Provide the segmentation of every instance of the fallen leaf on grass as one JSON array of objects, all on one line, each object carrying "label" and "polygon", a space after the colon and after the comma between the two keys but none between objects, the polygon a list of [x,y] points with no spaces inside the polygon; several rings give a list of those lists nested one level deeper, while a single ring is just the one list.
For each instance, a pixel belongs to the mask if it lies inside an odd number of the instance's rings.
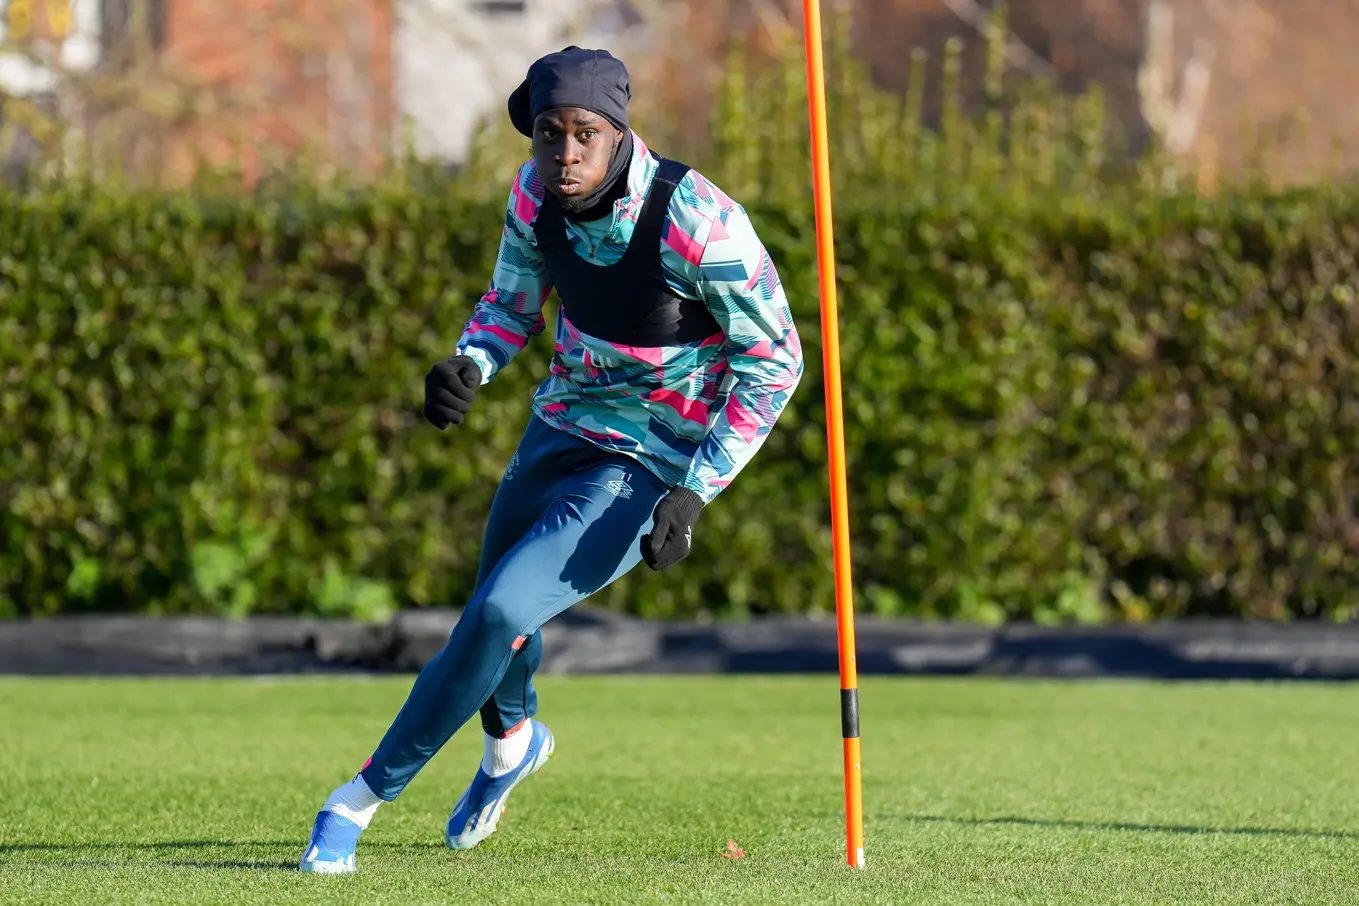
[{"label": "fallen leaf on grass", "polygon": [[726,850],[721,854],[725,858],[734,860],[743,858],[745,854],[744,849],[733,839],[728,839]]}]

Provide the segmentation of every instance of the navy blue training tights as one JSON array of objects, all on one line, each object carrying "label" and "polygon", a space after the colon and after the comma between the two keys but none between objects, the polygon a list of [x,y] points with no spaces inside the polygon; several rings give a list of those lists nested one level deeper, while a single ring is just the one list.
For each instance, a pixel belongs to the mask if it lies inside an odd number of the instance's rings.
[{"label": "navy blue training tights", "polygon": [[476,588],[445,646],[420,672],[405,702],[361,774],[377,797],[393,801],[426,763],[479,710],[484,731],[498,737],[536,713],[537,699],[531,678],[541,659],[540,627],[550,619],[619,578],[640,562],[640,537],[650,529],[655,506],[668,490],[658,477],[626,456],[610,453],[552,427],[533,416],[496,494],[488,517]]}]

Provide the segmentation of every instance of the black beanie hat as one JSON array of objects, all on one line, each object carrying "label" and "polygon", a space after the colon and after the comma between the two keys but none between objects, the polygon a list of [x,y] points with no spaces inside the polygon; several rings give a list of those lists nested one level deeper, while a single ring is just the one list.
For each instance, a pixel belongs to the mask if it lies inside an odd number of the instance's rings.
[{"label": "black beanie hat", "polygon": [[545,110],[560,107],[578,107],[590,110],[606,118],[622,132],[628,129],[627,106],[631,95],[629,74],[623,63],[605,50],[588,50],[572,45],[558,52],[542,57],[531,65],[525,79],[509,96],[508,107],[511,122],[522,135],[532,137],[534,120]]}]

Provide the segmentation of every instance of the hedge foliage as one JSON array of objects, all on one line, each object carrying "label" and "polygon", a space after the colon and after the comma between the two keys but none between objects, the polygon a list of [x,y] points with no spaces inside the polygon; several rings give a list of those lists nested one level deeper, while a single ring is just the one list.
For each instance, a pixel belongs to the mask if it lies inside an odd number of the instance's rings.
[{"label": "hedge foliage", "polygon": [[[950,113],[936,129],[919,123],[919,94],[897,99],[871,91],[845,55],[832,54],[837,236],[857,607],[871,613],[976,619],[1089,620],[1211,613],[1348,618],[1359,610],[1359,191],[1336,186],[1287,193],[1254,184],[1207,198],[1176,187],[1153,165],[1116,176],[1098,95],[1064,99],[1023,92],[974,120]],[[550,327],[481,396],[468,425],[441,434],[419,420],[423,372],[448,352],[492,268],[513,155],[450,180],[398,166],[376,185],[294,183],[250,198],[204,190],[152,194],[69,177],[0,201],[0,616],[99,610],[313,613],[381,618],[397,607],[458,604],[470,593],[487,504],[528,417],[528,398],[548,367]],[[706,170],[748,207],[778,266],[801,326],[809,366],[803,386],[755,463],[699,520],[692,559],[664,575],[638,569],[595,601],[655,618],[834,609],[815,260],[799,57],[781,73],[731,73],[713,125],[718,146]]]}]

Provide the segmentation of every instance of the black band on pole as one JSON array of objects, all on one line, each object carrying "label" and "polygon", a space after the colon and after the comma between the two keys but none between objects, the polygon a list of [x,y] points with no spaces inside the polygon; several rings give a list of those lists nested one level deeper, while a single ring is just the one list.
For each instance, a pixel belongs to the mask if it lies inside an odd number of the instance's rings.
[{"label": "black band on pole", "polygon": [[859,722],[858,689],[840,689],[841,702],[842,738],[859,738]]}]

